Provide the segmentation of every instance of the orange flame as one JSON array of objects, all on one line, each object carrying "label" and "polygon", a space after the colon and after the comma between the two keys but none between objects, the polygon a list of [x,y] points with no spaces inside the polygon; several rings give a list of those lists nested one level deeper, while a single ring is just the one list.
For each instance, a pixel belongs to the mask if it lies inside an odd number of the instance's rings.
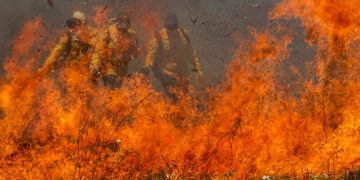
[{"label": "orange flame", "polygon": [[[0,175],[4,177],[37,179],[42,178],[127,178],[131,179],[152,178],[226,178],[241,179],[258,178],[265,175],[304,178],[324,174],[335,178],[360,165],[360,124],[358,120],[359,99],[357,93],[360,87],[356,76],[359,57],[359,36],[358,32],[359,18],[359,2],[355,0],[344,1],[322,0],[317,3],[311,1],[287,0],[280,4],[271,14],[272,18],[290,18],[299,17],[308,33],[308,42],[318,47],[317,62],[319,83],[309,80],[302,84],[303,90],[299,98],[285,92],[276,82],[278,66],[289,57],[290,51],[288,47],[292,42],[292,36],[275,37],[268,32],[260,33],[252,29],[253,42],[243,42],[233,61],[228,65],[226,79],[222,84],[215,88],[207,89],[208,97],[207,101],[197,101],[195,91],[188,95],[180,94],[182,98],[178,103],[171,103],[152,87],[140,73],[126,80],[120,89],[113,90],[92,85],[85,65],[81,69],[61,68],[57,75],[37,78],[32,82],[34,62],[41,57],[31,51],[38,41],[37,33],[42,31],[41,20],[37,19],[26,24],[15,42],[13,54],[6,66],[8,80],[0,89],[0,106],[6,114],[0,122],[0,167]],[[87,62],[89,57],[85,56],[83,62]],[[345,75],[340,75],[342,70],[346,71]]]}]

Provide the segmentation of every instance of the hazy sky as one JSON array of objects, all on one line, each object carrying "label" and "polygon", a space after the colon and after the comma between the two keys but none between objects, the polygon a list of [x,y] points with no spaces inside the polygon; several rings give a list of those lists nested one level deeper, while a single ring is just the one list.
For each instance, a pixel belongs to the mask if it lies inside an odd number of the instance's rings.
[{"label": "hazy sky", "polygon": [[[107,5],[116,11],[120,11],[125,8],[131,5],[134,19],[138,16],[142,15],[147,12],[160,12],[169,11],[177,13],[183,27],[189,30],[189,35],[195,48],[198,49],[206,78],[209,84],[216,84],[222,80],[225,66],[232,59],[233,51],[238,47],[238,43],[234,39],[234,34],[240,34],[242,38],[247,38],[249,33],[246,27],[251,26],[261,31],[272,24],[267,20],[267,14],[279,0],[87,0],[53,0],[54,6],[53,8],[48,5],[46,0],[2,0],[0,8],[0,58],[2,62],[8,54],[11,43],[24,22],[32,19],[37,16],[41,16],[44,19],[45,27],[50,30],[63,28],[65,19],[70,18],[73,10],[83,10],[89,17],[93,14],[95,5]],[[302,63],[303,59],[311,59],[304,54],[302,50],[307,49],[302,41],[302,31],[297,22],[286,22],[290,28],[295,29],[295,41],[293,45],[293,60],[288,63]],[[136,61],[132,66],[135,72],[140,63]],[[135,30],[140,31],[136,26],[137,22],[134,22]]]}]

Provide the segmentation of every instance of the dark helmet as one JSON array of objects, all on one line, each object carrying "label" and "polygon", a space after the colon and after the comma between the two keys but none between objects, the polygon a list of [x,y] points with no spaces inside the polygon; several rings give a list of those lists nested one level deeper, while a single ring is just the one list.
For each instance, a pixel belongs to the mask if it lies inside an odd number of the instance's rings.
[{"label": "dark helmet", "polygon": [[177,14],[171,13],[169,13],[165,16],[164,21],[164,25],[166,29],[170,30],[174,30],[178,28],[178,19],[176,15]]},{"label": "dark helmet", "polygon": [[117,27],[121,30],[127,30],[129,29],[131,25],[131,21],[129,16],[127,15],[120,15],[117,19]]},{"label": "dark helmet", "polygon": [[66,23],[67,27],[71,29],[73,29],[77,27],[78,27],[84,23],[79,19],[75,18],[72,18],[66,21]]}]

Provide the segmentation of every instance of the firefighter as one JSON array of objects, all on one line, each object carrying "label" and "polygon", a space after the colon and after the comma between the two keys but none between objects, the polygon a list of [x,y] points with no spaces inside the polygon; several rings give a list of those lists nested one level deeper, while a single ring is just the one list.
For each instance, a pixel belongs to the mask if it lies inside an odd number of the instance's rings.
[{"label": "firefighter", "polygon": [[127,77],[128,69],[129,62],[133,59],[138,56],[139,52],[137,44],[137,40],[135,32],[130,28],[131,24],[130,17],[126,15],[121,15],[116,19],[111,22],[108,28],[103,32],[99,36],[100,38],[96,46],[95,51],[92,57],[90,64],[90,69],[94,77],[100,78],[104,82],[105,86],[112,88],[120,87],[122,80]]},{"label": "firefighter", "polygon": [[155,35],[152,41],[150,42],[148,52],[145,59],[145,65],[144,72],[147,73],[152,70],[156,78],[160,80],[166,94],[171,98],[176,101],[177,97],[172,91],[172,88],[179,87],[181,91],[186,93],[187,91],[189,69],[189,64],[193,65],[193,70],[199,78],[202,75],[199,58],[196,52],[192,47],[191,43],[186,31],[178,26],[178,19],[176,15],[172,13],[170,13],[165,16],[164,23],[164,27],[157,33]]},{"label": "firefighter", "polygon": [[44,65],[38,70],[38,73],[43,73],[48,71],[53,68],[60,62],[63,64],[68,64],[72,67],[76,67],[83,56],[86,54],[90,47],[90,35],[88,27],[86,25],[86,21],[84,13],[78,11],[74,13],[72,18],[66,21],[66,24],[68,28],[67,32],[62,35],[59,41],[51,52],[49,56],[45,61]]}]

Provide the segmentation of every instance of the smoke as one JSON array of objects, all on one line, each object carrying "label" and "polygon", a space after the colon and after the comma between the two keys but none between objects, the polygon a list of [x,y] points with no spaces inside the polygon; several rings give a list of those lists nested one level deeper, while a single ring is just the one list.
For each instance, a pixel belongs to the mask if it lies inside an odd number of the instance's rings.
[{"label": "smoke", "polygon": [[[207,82],[205,84],[214,85],[223,80],[225,67],[234,54],[234,49],[238,48],[238,38],[237,34],[241,34],[241,39],[250,39],[250,34],[247,27],[251,26],[261,31],[274,24],[274,22],[268,23],[267,13],[271,10],[278,0],[264,1],[266,0],[240,1],[236,0],[218,1],[197,0],[199,1],[185,0],[180,1],[174,0],[108,0],[53,0],[53,7],[49,6],[46,0],[2,0],[0,8],[0,45],[0,63],[3,64],[10,51],[12,41],[19,32],[22,25],[27,21],[39,16],[43,19],[46,30],[51,33],[55,34],[58,29],[64,27],[66,19],[69,18],[74,10],[81,10],[85,12],[87,16],[92,16],[95,12],[94,7],[98,6],[105,7],[111,7],[114,11],[109,15],[113,16],[122,11],[127,11],[131,6],[131,15],[134,20],[133,25],[136,31],[142,31],[140,24],[139,17],[145,12],[175,12],[179,17],[181,25],[189,31],[189,35],[200,56]],[[300,27],[296,26],[297,22],[284,22],[284,24],[288,27],[296,32],[293,46],[295,50],[293,54],[295,60],[288,63],[290,64],[300,64],[312,56],[312,50],[306,47],[302,40],[304,36]],[[130,64],[132,72],[136,71],[142,62],[142,58]],[[145,44],[144,40],[140,39],[140,43]]]}]

